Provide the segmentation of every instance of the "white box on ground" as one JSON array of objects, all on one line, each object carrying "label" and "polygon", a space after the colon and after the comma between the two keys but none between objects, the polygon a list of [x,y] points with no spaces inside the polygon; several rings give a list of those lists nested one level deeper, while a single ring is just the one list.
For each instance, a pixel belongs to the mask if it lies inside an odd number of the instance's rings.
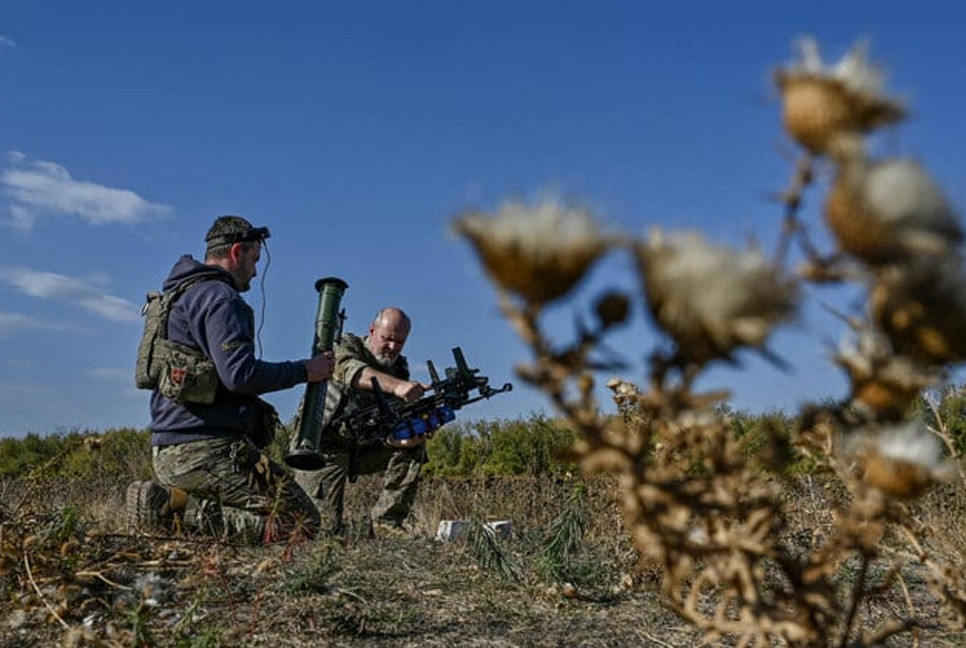
[{"label": "white box on ground", "polygon": [[[470,528],[470,522],[465,520],[440,520],[436,536],[436,540],[441,541],[454,541],[464,539]],[[488,522],[484,525],[499,539],[508,539],[512,534],[512,522],[507,520],[496,521]]]},{"label": "white box on ground", "polygon": [[454,541],[464,537],[469,527],[469,522],[460,520],[440,520],[436,536],[436,540],[441,541]]}]

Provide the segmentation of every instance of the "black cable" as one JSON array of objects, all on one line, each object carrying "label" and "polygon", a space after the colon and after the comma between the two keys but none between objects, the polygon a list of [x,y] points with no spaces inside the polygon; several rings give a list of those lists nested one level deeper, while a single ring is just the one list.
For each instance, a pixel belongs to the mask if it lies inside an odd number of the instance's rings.
[{"label": "black cable", "polygon": [[266,241],[262,240],[261,245],[266,257],[266,261],[264,269],[261,275],[261,279],[259,284],[260,288],[261,304],[259,322],[256,331],[256,335],[257,357],[261,360],[262,354],[261,331],[265,321],[266,303],[267,300],[265,286],[266,277],[271,263],[271,254]]}]

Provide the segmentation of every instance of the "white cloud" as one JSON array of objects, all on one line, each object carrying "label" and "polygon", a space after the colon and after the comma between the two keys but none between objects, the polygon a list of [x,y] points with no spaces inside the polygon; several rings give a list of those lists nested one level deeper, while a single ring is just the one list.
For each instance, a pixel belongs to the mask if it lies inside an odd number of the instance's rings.
[{"label": "white cloud", "polygon": [[7,337],[20,331],[43,330],[74,330],[78,327],[62,323],[45,321],[20,313],[0,312],[0,337]]},{"label": "white cloud", "polygon": [[36,218],[32,212],[18,205],[13,205],[9,207],[10,217],[7,223],[11,228],[24,233],[29,233],[33,228]]},{"label": "white cloud", "polygon": [[23,267],[0,268],[0,280],[28,295],[40,298],[60,300],[77,305],[84,309],[110,320],[122,322],[133,322],[139,318],[139,306],[127,300],[107,294],[95,286],[91,280],[78,279],[55,273],[45,272]]},{"label": "white cloud", "polygon": [[20,152],[12,151],[7,154],[5,167],[0,173],[0,185],[5,193],[12,197],[13,203],[8,207],[12,218],[7,224],[22,231],[29,231],[38,217],[48,215],[75,216],[92,225],[122,224],[129,225],[164,216],[172,210],[168,206],[147,201],[133,191],[108,187],[91,182],[74,179],[63,165],[42,160],[30,161]]},{"label": "white cloud", "polygon": [[16,47],[16,43],[12,40],[0,34],[0,46]]}]

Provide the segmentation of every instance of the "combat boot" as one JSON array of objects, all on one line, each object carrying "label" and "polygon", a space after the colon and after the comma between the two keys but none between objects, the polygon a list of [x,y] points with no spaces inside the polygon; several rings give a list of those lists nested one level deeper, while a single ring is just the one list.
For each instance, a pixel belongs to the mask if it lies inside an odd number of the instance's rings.
[{"label": "combat boot", "polygon": [[179,529],[181,515],[187,503],[188,496],[185,491],[175,488],[168,488],[156,482],[148,480],[132,482],[127,489],[125,503],[125,511],[127,526],[129,533],[165,531],[169,533]]}]

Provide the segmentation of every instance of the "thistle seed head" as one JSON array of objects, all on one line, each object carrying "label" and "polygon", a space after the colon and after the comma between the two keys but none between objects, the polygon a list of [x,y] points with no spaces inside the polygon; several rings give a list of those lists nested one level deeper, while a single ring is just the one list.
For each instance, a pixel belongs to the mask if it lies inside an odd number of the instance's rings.
[{"label": "thistle seed head", "polygon": [[668,237],[656,229],[647,240],[638,244],[635,251],[648,309],[656,323],[674,339],[681,354],[690,360],[702,364],[714,358],[727,358],[739,346],[762,347],[775,324],[792,317],[795,310],[796,287],[755,249],[743,253],[723,247],[711,245],[699,234],[694,232]]},{"label": "thistle seed head", "polygon": [[541,305],[561,297],[573,289],[590,267],[608,248],[610,241],[601,234],[599,226],[587,209],[564,206],[554,199],[546,199],[532,207],[515,201],[505,203],[493,216],[471,211],[460,216],[453,223],[453,231],[466,237],[473,246],[489,276],[500,286],[537,305]]},{"label": "thistle seed head", "polygon": [[901,418],[924,388],[938,384],[942,377],[941,373],[930,367],[924,367],[906,357],[894,354],[888,341],[882,334],[869,330],[859,332],[857,344],[850,340],[843,343],[834,358],[835,362],[846,370],[850,380],[852,402],[877,420]]},{"label": "thistle seed head", "polygon": [[904,116],[904,108],[895,100],[884,96],[883,87],[884,75],[880,68],[867,61],[863,42],[857,45],[834,65],[828,66],[823,63],[817,42],[809,36],[797,42],[800,57],[788,66],[775,72],[774,80],[782,94],[784,126],[791,136],[810,151],[819,154],[832,152],[842,137],[847,138],[899,120]]},{"label": "thistle seed head", "polygon": [[865,440],[865,466],[863,476],[865,483],[889,495],[899,498],[911,498],[919,496],[932,484],[949,479],[950,466],[944,457],[941,444],[921,421],[913,421],[905,424],[884,428]]},{"label": "thistle seed head", "polygon": [[959,217],[928,173],[915,161],[897,158],[871,162],[860,159],[849,160],[842,165],[824,206],[825,219],[842,250],[870,264],[878,265],[900,261],[916,254],[946,254],[964,239]]},{"label": "thistle seed head", "polygon": [[873,322],[888,337],[895,352],[908,357],[923,365],[942,365],[966,359],[966,294],[966,278],[963,273],[960,260],[955,254],[943,257],[924,257],[905,264],[886,267],[878,273],[871,294],[870,303]]}]

